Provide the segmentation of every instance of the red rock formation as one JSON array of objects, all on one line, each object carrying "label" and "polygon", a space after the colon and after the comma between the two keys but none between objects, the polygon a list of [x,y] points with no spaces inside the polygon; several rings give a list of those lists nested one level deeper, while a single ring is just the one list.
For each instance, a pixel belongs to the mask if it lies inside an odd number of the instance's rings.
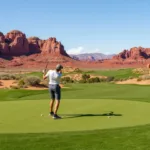
[{"label": "red rock formation", "polygon": [[10,56],[17,56],[27,54],[29,51],[28,41],[27,40],[25,34],[22,33],[22,32],[15,30],[14,30],[10,32],[5,35],[5,37],[1,32],[0,37],[0,51],[1,55]]},{"label": "red rock formation", "polygon": [[0,32],[0,43],[3,43],[5,40],[5,38],[2,32]]},{"label": "red rock formation", "polygon": [[50,38],[47,40],[45,40],[41,42],[41,49],[42,53],[49,53],[53,55],[60,55],[60,54],[65,56],[69,56],[64,49],[64,47],[60,42],[56,41],[56,38]]},{"label": "red rock formation", "polygon": [[68,55],[64,49],[64,47],[60,42],[56,41],[56,38],[50,38],[46,40],[42,40],[36,37],[30,37],[32,38],[28,38],[30,53],[37,53],[41,52],[41,54],[51,54],[52,56],[57,55],[59,55],[68,56]]},{"label": "red rock formation", "polygon": [[20,31],[16,30],[12,30],[14,31],[11,31],[4,36],[3,33],[0,32],[0,54],[6,56],[19,56],[28,54],[29,55],[37,53],[40,53],[46,55],[50,55],[52,56],[57,55],[55,56],[61,55],[69,57],[69,56],[64,49],[64,47],[61,43],[56,40],[56,38],[50,38],[46,40],[42,40],[37,37],[31,37],[27,39],[25,34]]},{"label": "red rock formation", "polygon": [[29,47],[27,39],[26,40],[26,35],[21,32],[22,31],[13,30],[6,34],[5,39],[6,39],[10,40],[9,47],[10,47],[9,52],[10,52],[9,55],[16,56],[23,55],[29,53]]},{"label": "red rock formation", "polygon": [[150,48],[136,47],[134,47],[129,50],[125,50],[117,55],[114,56],[113,59],[116,59],[121,60],[123,59],[128,60],[126,59],[135,60],[146,59],[150,58]]},{"label": "red rock formation", "polygon": [[37,37],[32,37],[28,38],[29,47],[30,53],[30,54],[39,53],[41,52],[41,47],[42,43],[40,39]]}]

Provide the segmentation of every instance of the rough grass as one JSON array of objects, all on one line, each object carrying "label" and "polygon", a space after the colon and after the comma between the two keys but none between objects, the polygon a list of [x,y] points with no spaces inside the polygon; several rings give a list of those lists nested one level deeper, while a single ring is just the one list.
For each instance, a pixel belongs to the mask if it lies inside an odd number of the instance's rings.
[{"label": "rough grass", "polygon": [[[86,83],[88,84],[68,84],[64,85],[70,88],[62,88],[62,98],[65,99],[106,99],[129,100],[144,101],[148,102],[150,101],[149,96],[150,98],[150,86],[146,85],[122,85],[106,83],[100,83],[90,84]],[[49,99],[49,96],[48,89],[46,90],[42,90],[38,91],[34,90],[21,90],[23,89],[15,90],[10,90],[2,89],[4,90],[0,90],[0,101],[13,100],[32,100]]]}]

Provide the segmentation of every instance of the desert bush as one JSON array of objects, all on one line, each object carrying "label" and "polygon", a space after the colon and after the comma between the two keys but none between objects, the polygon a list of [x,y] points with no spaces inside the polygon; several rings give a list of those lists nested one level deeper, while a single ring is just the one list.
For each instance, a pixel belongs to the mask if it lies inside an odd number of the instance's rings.
[{"label": "desert bush", "polygon": [[1,74],[0,76],[0,80],[18,80],[24,77],[23,75],[9,74]]},{"label": "desert bush", "polygon": [[143,80],[149,80],[150,79],[150,75],[144,75],[139,77]]},{"label": "desert bush", "polygon": [[24,77],[24,82],[29,85],[32,86],[38,86],[40,84],[41,80],[39,77],[35,76],[29,76],[25,78]]},{"label": "desert bush", "polygon": [[88,78],[90,79],[87,79],[87,82],[85,79],[85,82],[89,83],[93,83],[94,82],[92,78]]},{"label": "desert bush", "polygon": [[18,85],[20,88],[27,88],[28,87],[28,83],[26,83],[25,78],[24,80],[23,78],[19,80]]},{"label": "desert bush", "polygon": [[112,81],[122,81],[122,79],[118,78],[116,78]]},{"label": "desert bush", "polygon": [[78,83],[86,83],[86,80],[82,79],[78,81],[80,82]]},{"label": "desert bush", "polygon": [[25,79],[21,79],[20,81],[19,79],[18,85],[20,86],[24,86],[26,84],[24,80]]},{"label": "desert bush", "polygon": [[1,75],[0,76],[0,80],[14,80],[15,79],[15,75],[9,74],[3,74]]},{"label": "desert bush", "polygon": [[90,78],[90,75],[88,74],[83,74],[82,77],[83,80],[86,80]]},{"label": "desert bush", "polygon": [[69,77],[64,77],[62,78],[61,79],[61,83],[73,83],[75,81],[73,80]]},{"label": "desert bush", "polygon": [[13,89],[20,89],[20,87],[16,85],[11,85],[10,88]]},{"label": "desert bush", "polygon": [[95,77],[87,79],[87,82],[90,83],[96,83],[100,82],[100,79],[98,77]]},{"label": "desert bush", "polygon": [[47,80],[43,80],[40,84],[40,86],[48,88],[49,85]]},{"label": "desert bush", "polygon": [[100,82],[100,78],[98,77],[94,77],[93,80],[95,82]]},{"label": "desert bush", "polygon": [[100,82],[107,82],[107,78],[100,78]]},{"label": "desert bush", "polygon": [[138,81],[142,81],[142,78],[139,77],[137,80]]},{"label": "desert bush", "polygon": [[107,82],[110,82],[114,80],[114,77],[112,76],[108,76],[106,79]]},{"label": "desert bush", "polygon": [[19,80],[25,77],[25,75],[21,74],[16,74],[15,76],[15,80]]}]

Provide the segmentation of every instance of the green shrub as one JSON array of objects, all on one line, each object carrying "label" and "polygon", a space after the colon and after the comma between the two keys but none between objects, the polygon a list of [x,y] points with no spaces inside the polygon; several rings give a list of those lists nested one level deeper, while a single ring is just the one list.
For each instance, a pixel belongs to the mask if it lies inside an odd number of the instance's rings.
[{"label": "green shrub", "polygon": [[95,77],[94,76],[93,81],[97,83],[98,82],[100,82],[100,78],[99,77]]},{"label": "green shrub", "polygon": [[13,89],[20,89],[20,87],[15,85],[11,85],[10,88]]},{"label": "green shrub", "polygon": [[13,74],[15,75],[11,74],[1,74],[0,76],[0,80],[18,80],[24,77],[22,76],[24,75]]},{"label": "green shrub", "polygon": [[100,82],[107,82],[107,78],[100,78]]},{"label": "green shrub", "polygon": [[89,80],[88,78],[86,82],[89,83],[93,83],[93,79],[91,78],[89,78]]},{"label": "green shrub", "polygon": [[122,79],[116,78],[112,81],[122,81]]},{"label": "green shrub", "polygon": [[24,81],[25,83],[31,86],[38,86],[40,84],[41,80],[39,77],[35,76],[29,76],[25,78]]},{"label": "green shrub", "polygon": [[87,81],[83,79],[82,79],[78,81],[80,82],[78,83],[86,83]]},{"label": "green shrub", "polygon": [[11,80],[15,79],[15,76],[10,74],[3,74],[1,75],[0,76],[0,80]]},{"label": "green shrub", "polygon": [[73,83],[75,81],[73,80],[69,77],[64,77],[61,79],[61,83]]},{"label": "green shrub", "polygon": [[142,81],[142,78],[139,77],[137,80],[138,81]]},{"label": "green shrub", "polygon": [[24,80],[25,79],[21,79],[20,81],[19,79],[18,85],[20,86],[24,86],[26,84]]},{"label": "green shrub", "polygon": [[43,80],[41,84],[40,82],[40,86],[47,88],[48,88],[49,84],[48,86],[48,81],[47,80]]},{"label": "green shrub", "polygon": [[86,80],[90,78],[90,75],[86,74],[83,74],[82,77],[83,80]]},{"label": "green shrub", "polygon": [[20,81],[19,79],[18,86],[21,88],[27,88],[28,87],[28,83],[26,83],[25,79],[21,79]]},{"label": "green shrub", "polygon": [[87,82],[90,83],[96,83],[100,82],[100,79],[98,77],[95,77],[87,79]]},{"label": "green shrub", "polygon": [[114,77],[112,76],[108,76],[106,79],[107,82],[110,82],[114,80]]},{"label": "green shrub", "polygon": [[25,75],[21,74],[23,75],[20,74],[16,74],[15,76],[15,80],[19,80],[25,77]]}]

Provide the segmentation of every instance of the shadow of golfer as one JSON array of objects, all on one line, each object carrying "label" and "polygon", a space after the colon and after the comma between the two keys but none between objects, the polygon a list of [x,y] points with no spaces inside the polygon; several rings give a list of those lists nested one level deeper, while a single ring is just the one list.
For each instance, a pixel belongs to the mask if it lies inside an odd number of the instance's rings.
[{"label": "shadow of golfer", "polygon": [[116,114],[112,112],[108,113],[98,114],[60,114],[65,117],[62,117],[65,119],[69,118],[73,118],[86,117],[93,117],[106,116],[122,116],[122,114]]}]

